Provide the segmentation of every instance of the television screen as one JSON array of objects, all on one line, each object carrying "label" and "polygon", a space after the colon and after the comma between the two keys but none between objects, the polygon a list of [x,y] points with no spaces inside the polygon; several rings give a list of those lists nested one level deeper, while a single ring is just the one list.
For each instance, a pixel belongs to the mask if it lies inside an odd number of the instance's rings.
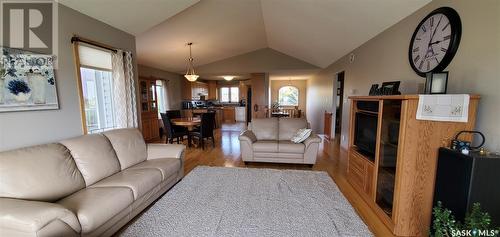
[{"label": "television screen", "polygon": [[358,112],[356,114],[356,118],[354,140],[354,144],[357,146],[359,150],[372,156],[376,155],[375,154],[376,145],[377,125],[377,116],[370,114]]}]

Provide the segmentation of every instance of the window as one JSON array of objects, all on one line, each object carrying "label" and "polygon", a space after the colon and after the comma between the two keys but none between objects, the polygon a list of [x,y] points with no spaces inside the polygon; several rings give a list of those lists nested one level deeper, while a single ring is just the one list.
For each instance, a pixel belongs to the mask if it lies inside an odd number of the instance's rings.
[{"label": "window", "polygon": [[85,127],[87,133],[96,133],[111,129],[116,127],[114,115],[115,115],[113,97],[113,87],[111,53],[107,51],[83,45],[78,45],[79,60],[80,64],[78,66],[80,71],[81,87],[81,93],[84,108],[82,108],[85,118]]},{"label": "window", "polygon": [[297,87],[291,86],[284,86],[279,89],[278,98],[280,106],[298,106],[299,96],[299,91]]},{"label": "window", "polygon": [[221,102],[230,103],[235,103],[239,102],[239,88],[237,87],[221,87],[220,92],[221,94],[220,99],[221,97]]},{"label": "window", "polygon": [[160,113],[164,113],[169,109],[167,105],[167,96],[166,85],[165,81],[161,80],[156,80],[156,90],[158,109],[158,115],[160,119],[161,117]]}]

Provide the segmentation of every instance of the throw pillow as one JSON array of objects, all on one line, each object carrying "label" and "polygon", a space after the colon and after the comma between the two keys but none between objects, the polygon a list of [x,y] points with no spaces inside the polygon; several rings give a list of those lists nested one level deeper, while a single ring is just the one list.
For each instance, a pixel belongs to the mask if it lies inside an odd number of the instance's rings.
[{"label": "throw pillow", "polygon": [[295,143],[301,143],[305,140],[311,135],[312,131],[312,129],[302,128],[304,129],[298,129],[294,136],[292,137],[291,141]]}]

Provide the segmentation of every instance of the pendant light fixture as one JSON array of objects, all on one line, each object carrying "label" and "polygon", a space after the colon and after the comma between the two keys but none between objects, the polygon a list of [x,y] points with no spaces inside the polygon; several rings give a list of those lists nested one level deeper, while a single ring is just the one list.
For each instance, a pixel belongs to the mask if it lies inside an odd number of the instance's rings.
[{"label": "pendant light fixture", "polygon": [[234,76],[223,76],[223,77],[226,81],[230,81],[234,79]]},{"label": "pendant light fixture", "polygon": [[193,62],[194,60],[192,56],[192,52],[191,47],[193,43],[191,42],[187,43],[187,44],[189,47],[189,53],[190,51],[188,62],[187,71],[185,75],[184,75],[187,80],[193,82],[197,80],[199,76],[195,73],[194,66]]}]

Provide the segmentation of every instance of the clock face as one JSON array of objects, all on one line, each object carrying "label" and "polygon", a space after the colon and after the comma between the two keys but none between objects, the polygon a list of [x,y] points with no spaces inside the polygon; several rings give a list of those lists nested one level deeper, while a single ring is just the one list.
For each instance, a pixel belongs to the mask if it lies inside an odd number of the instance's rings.
[{"label": "clock face", "polygon": [[452,8],[441,8],[434,11],[426,17],[424,19],[418,26],[413,35],[409,50],[409,56],[410,64],[417,74],[421,76],[425,76],[425,73],[441,71],[450,63],[458,47],[461,31],[460,21],[458,15],[450,14],[449,9],[456,13]]}]

